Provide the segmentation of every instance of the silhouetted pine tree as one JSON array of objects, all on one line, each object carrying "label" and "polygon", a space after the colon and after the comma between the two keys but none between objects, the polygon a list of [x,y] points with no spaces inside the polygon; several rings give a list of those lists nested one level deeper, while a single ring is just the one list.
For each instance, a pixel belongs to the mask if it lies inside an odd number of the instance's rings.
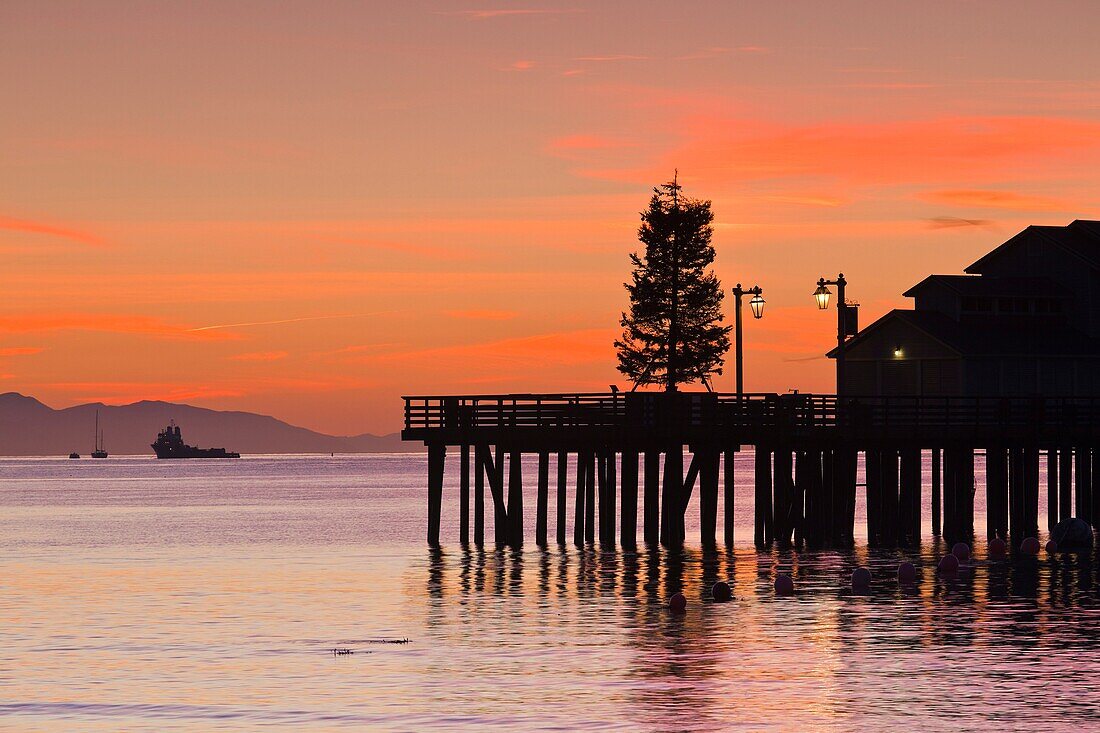
[{"label": "silhouetted pine tree", "polygon": [[672,181],[655,188],[647,210],[642,212],[638,238],[645,246],[644,257],[632,252],[630,258],[633,265],[632,282],[624,284],[629,294],[631,311],[622,314],[623,336],[614,343],[618,352],[619,370],[637,386],[663,383],[667,391],[674,391],[679,384],[700,381],[709,388],[708,375],[722,373],[723,357],[729,347],[730,327],[721,325],[723,292],[719,281],[709,268],[716,256],[711,244],[713,215],[710,202],[684,198],[675,177]]}]

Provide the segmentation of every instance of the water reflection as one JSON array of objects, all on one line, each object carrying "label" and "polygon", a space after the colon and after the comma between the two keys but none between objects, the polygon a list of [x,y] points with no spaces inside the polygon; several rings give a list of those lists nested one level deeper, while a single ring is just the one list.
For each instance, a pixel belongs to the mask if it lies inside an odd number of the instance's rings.
[{"label": "water reflection", "polygon": [[[1100,615],[1096,614],[1096,556],[1092,553],[989,562],[979,555],[955,575],[941,575],[934,570],[942,545],[930,541],[912,553],[858,547],[850,552],[808,552],[707,549],[612,551],[595,547],[509,550],[428,554],[427,590],[429,631],[444,637],[491,622],[498,637],[517,647],[569,649],[584,662],[567,662],[564,667],[587,678],[619,681],[601,690],[603,705],[633,726],[648,729],[714,729],[740,724],[752,727],[776,722],[795,728],[822,718],[875,727],[904,726],[906,709],[947,721],[961,718],[1017,723],[1035,718],[1034,705],[1068,710],[1075,721],[1100,719],[1100,698],[1077,699],[1086,691],[1100,692]],[[1033,670],[1053,668],[1071,670],[1076,686],[1044,684]],[[855,594],[849,585],[853,567],[869,566],[874,581],[868,594]],[[902,560],[912,560],[919,568],[917,582],[900,586],[894,573]],[[793,597],[776,597],[772,584],[780,571],[793,577],[797,591]],[[730,603],[714,603],[709,590],[718,579],[730,583],[734,597]],[[677,617],[667,612],[667,598],[680,591],[690,599],[687,613]],[[487,575],[495,579],[487,592],[467,580]]]}]

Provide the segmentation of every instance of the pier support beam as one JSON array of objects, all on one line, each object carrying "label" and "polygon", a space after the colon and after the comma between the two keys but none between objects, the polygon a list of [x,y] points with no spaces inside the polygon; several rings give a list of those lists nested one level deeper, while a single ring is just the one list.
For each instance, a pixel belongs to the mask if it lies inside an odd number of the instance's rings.
[{"label": "pier support beam", "polygon": [[474,447],[474,544],[479,547],[484,544],[484,497],[485,479],[488,447],[477,443]]},{"label": "pier support beam", "polygon": [[854,530],[858,453],[855,449],[846,447],[834,450],[833,473],[834,522],[833,535],[835,545],[842,547],[851,547],[854,543]]},{"label": "pier support beam", "polygon": [[557,471],[556,502],[556,540],[559,545],[564,545],[566,541],[567,488],[568,453],[560,450],[557,454],[556,467]]},{"label": "pier support beam", "polygon": [[774,538],[780,547],[789,547],[792,541],[793,525],[793,502],[794,484],[792,475],[793,465],[793,457],[790,449],[785,447],[780,449],[776,449],[773,455],[773,489],[774,499],[773,504]]},{"label": "pier support beam", "polygon": [[718,511],[719,471],[720,453],[716,450],[708,448],[697,456],[700,462],[699,473],[700,524],[701,542],[704,547],[713,548],[716,544],[717,515]]},{"label": "pier support beam", "polygon": [[546,546],[547,542],[549,474],[549,452],[542,451],[538,455],[538,471],[536,521],[536,544],[541,547]]},{"label": "pier support beam", "polygon": [[428,518],[427,541],[430,547],[438,547],[439,544],[444,467],[447,447],[443,444],[430,444],[428,448]]},{"label": "pier support beam", "polygon": [[1075,497],[1076,511],[1076,516],[1091,525],[1092,521],[1092,507],[1091,450],[1087,447],[1078,445],[1074,450],[1075,456],[1075,475],[1076,493]]},{"label": "pier support beam", "polygon": [[595,494],[596,472],[596,452],[586,452],[585,459],[587,463],[585,474],[585,543],[594,544],[595,540],[595,521],[596,503]]},{"label": "pier support beam", "polygon": [[666,452],[665,459],[661,506],[661,543],[667,547],[680,547],[684,541],[682,532],[684,511],[683,488],[683,449],[681,445],[672,445]]},{"label": "pier support beam", "polygon": [[598,466],[597,470],[599,493],[599,532],[600,544],[606,547],[615,546],[616,500],[616,472],[615,453],[608,451],[600,451],[598,458]]},{"label": "pier support beam", "polygon": [[754,509],[755,521],[754,542],[757,548],[763,548],[771,544],[773,527],[772,500],[771,451],[757,444],[755,448],[754,466],[755,470],[755,488]]},{"label": "pier support beam", "polygon": [[987,447],[986,456],[986,467],[987,541],[998,537],[1007,540],[1009,523],[1008,458],[1007,449],[1002,446]]},{"label": "pier support beam", "polygon": [[899,457],[900,462],[899,483],[899,542],[906,546],[919,545],[921,538],[921,513],[922,455],[920,449],[907,447],[901,450]]},{"label": "pier support beam", "polygon": [[512,451],[509,457],[509,479],[507,513],[508,525],[508,544],[515,548],[523,544],[523,501],[522,478],[522,454],[517,451]]},{"label": "pier support beam", "polygon": [[880,535],[882,545],[888,547],[894,547],[898,545],[899,535],[898,531],[899,519],[899,460],[897,449],[886,449],[881,452],[881,505],[882,525]]},{"label": "pier support beam", "polygon": [[1027,534],[1031,536],[1038,536],[1039,530],[1038,514],[1040,475],[1040,450],[1033,445],[1023,449],[1025,497],[1025,525]]},{"label": "pier support beam", "polygon": [[508,516],[505,504],[504,485],[504,454],[500,446],[495,446],[495,457],[486,450],[487,466],[487,478],[494,506],[494,542],[498,547],[507,544],[508,528]]},{"label": "pier support beam", "polygon": [[823,456],[820,450],[815,449],[806,454],[806,466],[804,472],[806,479],[804,519],[804,534],[807,545],[813,550],[822,547],[824,543],[825,525],[825,515],[828,505],[824,498],[823,471]]},{"label": "pier support beam", "polygon": [[575,499],[574,528],[574,545],[583,546],[584,542],[585,518],[586,513],[585,506],[585,498],[587,481],[586,476],[589,463],[586,452],[577,453],[576,472]]}]

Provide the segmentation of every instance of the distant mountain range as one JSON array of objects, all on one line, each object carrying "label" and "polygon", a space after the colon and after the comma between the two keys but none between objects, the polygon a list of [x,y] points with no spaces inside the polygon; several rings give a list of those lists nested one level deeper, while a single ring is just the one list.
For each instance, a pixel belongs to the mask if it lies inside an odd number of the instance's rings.
[{"label": "distant mountain range", "polygon": [[202,447],[221,447],[244,454],[273,453],[350,453],[415,452],[423,449],[419,444],[402,442],[398,433],[383,435],[332,436],[293,426],[269,416],[237,411],[220,411],[160,401],[143,401],[121,406],[111,406],[95,403],[55,410],[33,398],[17,393],[0,393],[0,456],[66,455],[74,451],[86,456],[94,448],[95,414],[98,408],[106,451],[113,455],[152,454],[150,445],[171,418],[180,426],[185,443]]}]

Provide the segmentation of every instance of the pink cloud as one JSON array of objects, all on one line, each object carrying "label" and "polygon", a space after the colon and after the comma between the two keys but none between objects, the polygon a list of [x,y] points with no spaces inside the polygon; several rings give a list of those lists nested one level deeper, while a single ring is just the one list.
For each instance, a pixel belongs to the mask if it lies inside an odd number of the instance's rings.
[{"label": "pink cloud", "polygon": [[58,237],[82,244],[97,247],[105,246],[105,242],[99,237],[90,233],[39,222],[0,216],[0,229]]},{"label": "pink cloud", "polygon": [[675,166],[709,185],[760,180],[817,177],[848,181],[854,183],[892,185],[978,179],[1019,173],[1023,169],[1035,177],[1059,161],[1073,164],[1075,171],[1090,160],[1100,162],[1100,121],[1055,117],[951,117],[931,119],[877,122],[838,121],[808,125],[792,125],[697,114],[679,125],[684,142],[661,154],[653,163],[641,167],[591,168],[580,171],[583,175],[634,182],[661,180]]},{"label": "pink cloud", "polygon": [[969,208],[990,208],[1035,211],[1074,211],[1078,207],[1066,201],[1050,197],[1024,194],[1011,191],[997,190],[956,189],[931,191],[918,194],[918,198],[929,202]]}]

